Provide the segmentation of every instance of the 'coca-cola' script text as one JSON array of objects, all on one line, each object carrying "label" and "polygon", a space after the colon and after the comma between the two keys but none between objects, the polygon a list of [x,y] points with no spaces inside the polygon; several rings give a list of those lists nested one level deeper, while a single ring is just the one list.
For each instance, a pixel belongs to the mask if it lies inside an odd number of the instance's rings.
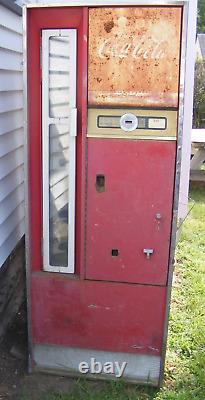
[{"label": "'coca-cola' script text", "polygon": [[139,40],[134,40],[122,44],[118,41],[114,42],[110,39],[108,39],[102,42],[98,49],[98,56],[102,59],[113,57],[122,59],[124,58],[131,57],[134,59],[141,58],[145,59],[158,60],[162,59],[166,57],[165,50],[167,45],[166,41],[162,40],[163,41],[158,41],[154,39],[148,39],[144,37]]}]

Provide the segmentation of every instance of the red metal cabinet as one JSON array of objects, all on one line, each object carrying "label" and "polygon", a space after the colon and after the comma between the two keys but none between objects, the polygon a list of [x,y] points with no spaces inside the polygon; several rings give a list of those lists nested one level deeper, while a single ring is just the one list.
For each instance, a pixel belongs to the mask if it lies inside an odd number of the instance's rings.
[{"label": "red metal cabinet", "polygon": [[163,334],[163,328],[165,309],[166,288],[148,286],[120,284],[104,282],[80,281],[60,279],[51,276],[46,278],[40,275],[32,277],[32,301],[33,307],[32,316],[33,322],[32,335],[34,344],[39,344],[63,346],[90,349],[90,356],[93,349],[115,352],[155,355],[159,356],[162,350]]},{"label": "red metal cabinet", "polygon": [[[29,255],[28,259],[29,331],[31,369],[36,369],[73,374],[79,373],[79,363],[93,357],[101,362],[127,362],[124,377],[129,381],[158,385],[162,375],[166,337],[168,298],[168,275],[170,271],[170,253],[173,219],[176,227],[176,208],[173,215],[177,150],[178,135],[180,43],[182,11],[182,6],[152,6],[74,7],[69,6],[28,8],[27,12],[28,144],[28,239]],[[65,235],[65,229],[73,223],[72,266],[69,271],[66,264],[54,266],[49,262],[50,238],[52,232],[53,252],[65,253],[65,242],[58,242],[58,236]],[[62,44],[64,35],[69,48],[71,35],[67,31],[72,29],[76,51],[59,54],[54,44],[50,47],[49,37]],[[64,218],[61,228],[54,224],[51,231],[49,223],[52,206],[58,216]],[[126,118],[138,120],[133,131],[127,132],[121,123],[121,117]],[[49,115],[49,107],[62,108],[67,114],[63,118]],[[59,174],[58,188],[63,188],[60,193],[49,180],[54,168]],[[168,46],[167,34],[161,42],[161,35],[166,25],[173,34],[172,46]],[[62,169],[70,168],[71,163],[75,166],[68,184],[67,173],[62,177]],[[60,205],[59,197],[67,197],[67,216]],[[69,153],[70,145],[65,140],[66,135],[74,140],[73,153]],[[73,103],[65,100],[73,89],[76,99]],[[73,83],[69,78],[73,63],[76,65]],[[70,211],[70,192],[76,212],[74,216]],[[53,86],[51,74],[59,75]],[[57,145],[50,145],[50,134]],[[99,126],[99,115],[102,119],[103,127]],[[73,135],[72,122],[77,128]],[[67,125],[62,131],[58,124]],[[74,114],[70,112],[72,104],[75,109]],[[70,236],[66,232],[68,248]],[[67,61],[70,67],[69,72],[65,67]],[[42,47],[43,37],[48,41]],[[60,85],[64,74],[67,79]],[[49,251],[46,258],[44,252],[45,248]],[[109,119],[112,126],[105,125]],[[77,121],[72,119],[77,114]],[[76,58],[71,62],[75,52]]]}]

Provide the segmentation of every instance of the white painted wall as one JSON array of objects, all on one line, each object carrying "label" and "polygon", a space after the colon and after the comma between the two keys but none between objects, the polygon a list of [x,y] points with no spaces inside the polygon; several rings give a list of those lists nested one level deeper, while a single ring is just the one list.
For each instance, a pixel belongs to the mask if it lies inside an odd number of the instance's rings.
[{"label": "white painted wall", "polygon": [[23,89],[22,66],[22,18],[4,6],[0,4],[0,268],[24,234],[24,154],[23,145],[24,141],[23,128]]}]

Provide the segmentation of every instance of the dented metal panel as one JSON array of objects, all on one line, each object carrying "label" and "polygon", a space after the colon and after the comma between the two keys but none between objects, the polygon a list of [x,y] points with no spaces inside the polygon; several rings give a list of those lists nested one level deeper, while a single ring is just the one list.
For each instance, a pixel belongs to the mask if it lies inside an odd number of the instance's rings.
[{"label": "dented metal panel", "polygon": [[89,12],[89,53],[88,86],[88,97],[89,105],[107,105],[114,106],[118,105],[156,107],[178,107],[179,68],[180,50],[181,18],[182,11],[181,7],[165,7],[136,7],[92,8]]}]

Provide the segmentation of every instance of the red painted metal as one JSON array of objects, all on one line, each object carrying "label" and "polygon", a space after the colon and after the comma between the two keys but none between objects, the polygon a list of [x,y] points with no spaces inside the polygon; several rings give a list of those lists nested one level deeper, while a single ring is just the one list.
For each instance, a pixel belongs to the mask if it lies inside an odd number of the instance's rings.
[{"label": "red painted metal", "polygon": [[[166,285],[167,275],[171,228],[176,146],[175,142],[143,141],[112,139],[92,139],[88,142],[88,187],[87,210],[86,269],[86,278],[91,279],[127,282],[133,282],[158,285]],[[105,191],[97,192],[95,184],[97,175],[105,175]],[[148,260],[143,252],[144,248],[155,249],[153,254]],[[119,251],[118,256],[112,256],[112,248]]]},{"label": "red painted metal", "polygon": [[31,252],[31,265],[32,271],[38,271],[42,270],[42,254],[41,256],[42,240],[42,149],[41,145],[42,141],[41,120],[41,78],[40,59],[41,29],[68,28],[77,28],[78,32],[78,41],[77,56],[78,60],[77,67],[77,97],[78,119],[77,154],[77,161],[78,169],[76,187],[77,208],[76,233],[76,272],[80,274],[81,251],[82,239],[81,235],[84,231],[82,228],[81,211],[84,207],[84,195],[82,190],[85,172],[85,163],[82,163],[82,159],[85,158],[85,134],[87,127],[86,116],[87,96],[86,92],[87,70],[87,16],[88,12],[87,7],[83,8],[64,8],[28,9],[28,92],[29,96],[28,109],[29,121],[28,125],[29,137],[29,163],[28,167],[29,177],[30,218]]},{"label": "red painted metal", "polygon": [[[31,309],[32,343],[52,344],[91,349],[160,355],[162,348],[164,319],[165,315],[167,274],[172,214],[176,142],[86,138],[87,126],[87,52],[88,8],[62,7],[60,8],[40,8],[28,9],[28,74],[29,156],[28,173],[29,177],[31,278],[29,285],[31,289]],[[76,28],[78,32],[77,67],[77,97],[78,119],[76,188],[76,252],[75,275],[51,273],[43,272],[42,257],[42,143],[41,120],[41,74],[40,59],[41,29]],[[96,175],[105,175],[105,191],[96,191]],[[154,248],[154,253],[148,261],[143,253],[143,248]],[[112,249],[118,249],[119,255],[115,257],[111,255]],[[161,214],[161,219],[156,218],[156,214]]]},{"label": "red painted metal", "polygon": [[83,281],[66,279],[62,276],[54,277],[50,274],[43,274],[34,274],[32,281],[32,298],[33,308],[32,312],[33,326],[33,339],[34,343],[54,344],[75,347],[102,350],[160,355],[162,346],[162,339],[165,305],[166,288],[136,285],[102,282]]}]

